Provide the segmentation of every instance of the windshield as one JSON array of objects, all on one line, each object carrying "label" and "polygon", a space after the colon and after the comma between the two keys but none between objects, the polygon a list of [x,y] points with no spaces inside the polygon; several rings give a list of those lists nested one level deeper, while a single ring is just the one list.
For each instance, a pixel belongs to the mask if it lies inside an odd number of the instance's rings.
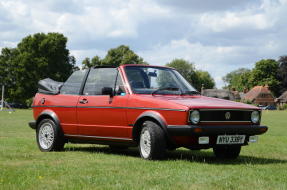
[{"label": "windshield", "polygon": [[138,94],[170,94],[174,95],[193,94],[198,94],[195,88],[190,85],[176,70],[168,68],[155,67],[137,66],[126,66],[125,70],[129,83],[132,89],[133,93]]}]

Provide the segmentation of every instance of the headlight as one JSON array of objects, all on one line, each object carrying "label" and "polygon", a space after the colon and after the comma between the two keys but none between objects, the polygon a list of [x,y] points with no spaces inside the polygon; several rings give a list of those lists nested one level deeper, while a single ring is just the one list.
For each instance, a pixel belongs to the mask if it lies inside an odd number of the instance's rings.
[{"label": "headlight", "polygon": [[251,121],[254,123],[258,123],[260,118],[260,115],[258,111],[253,111],[251,114]]},{"label": "headlight", "polygon": [[190,121],[194,124],[198,124],[200,120],[200,115],[199,111],[195,110],[191,112],[190,117]]}]

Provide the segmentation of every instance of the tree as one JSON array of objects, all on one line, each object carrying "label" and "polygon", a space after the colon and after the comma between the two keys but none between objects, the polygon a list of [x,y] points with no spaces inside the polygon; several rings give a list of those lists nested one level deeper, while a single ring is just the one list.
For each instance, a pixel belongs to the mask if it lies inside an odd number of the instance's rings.
[{"label": "tree", "polygon": [[270,90],[277,96],[279,95],[280,79],[279,81],[277,75],[279,67],[279,63],[276,61],[272,59],[263,59],[257,62],[256,61],[255,67],[251,70],[243,68],[238,69],[227,74],[223,79],[227,84],[228,85],[224,88],[232,89],[234,88],[238,91],[242,91],[245,89],[249,89],[257,85],[268,85]]},{"label": "tree", "polygon": [[214,88],[215,84],[214,81],[208,72],[195,69],[193,64],[183,59],[175,59],[169,63],[166,64],[166,66],[174,68],[191,84],[198,90],[200,91],[202,86],[202,85],[206,88]]},{"label": "tree", "polygon": [[241,91],[241,92],[245,90],[251,89],[254,86],[251,83],[250,79],[252,75],[252,71],[250,70],[247,71],[242,73],[239,79],[239,85],[237,89],[235,90],[240,91]]},{"label": "tree", "polygon": [[0,86],[4,85],[5,87],[5,94],[6,100],[10,101],[9,100],[9,98],[7,98],[11,93],[12,89],[14,89],[16,85],[16,75],[15,71],[17,68],[17,63],[15,59],[14,58],[18,53],[17,49],[15,48],[4,48],[1,50],[0,59]]},{"label": "tree", "polygon": [[248,89],[252,87],[252,85],[249,78],[250,78],[251,70],[244,68],[240,68],[238,69],[233,71],[229,73],[225,76],[224,75],[223,80],[226,84],[227,85],[223,88],[231,89],[230,90],[234,89],[238,91],[243,91],[244,89]]},{"label": "tree", "polygon": [[91,63],[90,58],[86,57],[82,62],[82,68],[85,69],[90,68],[91,67]]},{"label": "tree", "polygon": [[8,90],[9,101],[14,101],[23,103],[37,92],[37,84],[39,80],[48,77],[60,81],[65,81],[73,71],[75,64],[75,58],[68,55],[70,51],[66,48],[67,38],[58,33],[47,33],[49,34],[40,33],[36,34],[27,36],[17,45],[17,48],[13,49],[4,48],[1,53],[0,60],[2,66],[5,66],[4,81],[8,81],[8,85],[11,85]]},{"label": "tree", "polygon": [[193,78],[190,76],[194,75],[195,77],[195,69],[193,64],[183,59],[175,59],[171,61],[172,62],[166,64],[166,66],[174,68],[189,82],[191,83],[194,82],[190,79]]},{"label": "tree", "polygon": [[8,88],[12,87],[14,85],[15,81],[15,76],[14,72],[17,66],[14,58],[15,58],[18,53],[17,49],[13,48],[4,48],[1,50],[0,59],[0,85],[4,85]]},{"label": "tree", "polygon": [[102,65],[102,61],[100,57],[99,56],[95,56],[91,59],[89,58],[85,58],[82,62],[82,68],[85,69],[90,68],[95,66],[99,66]]},{"label": "tree", "polygon": [[253,86],[258,85],[268,85],[270,90],[274,93],[275,96],[277,96],[281,93],[279,93],[280,82],[277,77],[277,73],[279,68],[279,63],[276,61],[272,59],[263,59],[257,62],[256,61],[255,67],[252,71],[251,77],[250,79],[251,83]]},{"label": "tree", "polygon": [[147,63],[143,61],[143,59],[133,52],[128,46],[122,45],[116,48],[110,49],[105,57],[102,61],[102,65],[118,66],[126,64],[147,64]]},{"label": "tree", "polygon": [[215,87],[215,83],[213,78],[211,76],[207,71],[197,70],[195,73],[197,77],[196,76],[197,80],[196,83],[193,83],[194,87],[199,90],[200,90],[202,86],[206,89],[211,89]]},{"label": "tree", "polygon": [[76,65],[76,58],[75,57],[71,55],[70,57],[69,55],[69,63],[73,66],[72,70],[73,72],[81,69],[77,66]]},{"label": "tree", "polygon": [[279,93],[281,94],[287,90],[287,56],[281,56],[278,61],[279,65],[277,76],[278,80],[281,81]]}]

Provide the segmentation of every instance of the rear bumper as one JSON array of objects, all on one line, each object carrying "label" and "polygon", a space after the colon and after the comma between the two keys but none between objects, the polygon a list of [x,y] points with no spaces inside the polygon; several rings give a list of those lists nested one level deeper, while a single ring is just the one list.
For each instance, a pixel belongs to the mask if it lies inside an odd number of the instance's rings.
[{"label": "rear bumper", "polygon": [[32,121],[28,123],[30,127],[30,128],[35,129],[36,129],[36,122],[34,121]]},{"label": "rear bumper", "polygon": [[197,136],[212,135],[231,134],[235,134],[254,135],[259,135],[264,133],[268,130],[268,126],[250,125],[170,125],[166,127],[170,136]]}]

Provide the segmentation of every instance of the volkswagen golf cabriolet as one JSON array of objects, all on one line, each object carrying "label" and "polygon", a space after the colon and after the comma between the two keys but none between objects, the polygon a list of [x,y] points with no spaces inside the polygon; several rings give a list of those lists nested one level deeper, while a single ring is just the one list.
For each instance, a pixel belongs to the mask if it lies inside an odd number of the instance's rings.
[{"label": "volkswagen golf cabriolet", "polygon": [[268,128],[260,125],[261,115],[261,110],[254,106],[231,101],[203,96],[174,69],[168,67],[141,65],[124,65],[117,67],[105,67],[101,66],[88,69],[75,71],[64,84],[50,79],[39,80],[39,88],[32,105],[35,121],[29,123],[30,127],[36,130],[36,138],[39,149],[45,152],[63,150],[65,143],[90,143],[110,145],[111,148],[117,148],[138,147],[141,157],[145,159],[163,159],[166,155],[166,151],[182,147],[195,150],[212,148],[216,157],[233,159],[239,156],[241,147],[258,140],[258,135],[265,133]]}]

